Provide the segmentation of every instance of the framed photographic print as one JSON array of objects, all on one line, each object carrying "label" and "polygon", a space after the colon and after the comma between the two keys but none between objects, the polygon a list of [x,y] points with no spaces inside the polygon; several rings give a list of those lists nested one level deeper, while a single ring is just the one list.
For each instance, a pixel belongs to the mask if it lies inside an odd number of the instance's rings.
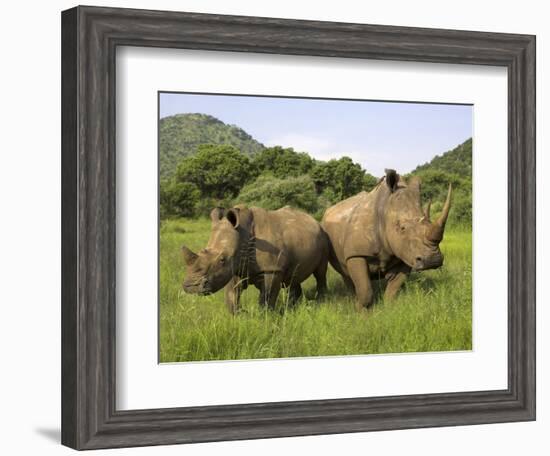
[{"label": "framed photographic print", "polygon": [[62,12],[62,443],[76,450],[534,420],[535,412],[535,36],[91,7],[79,7]]}]

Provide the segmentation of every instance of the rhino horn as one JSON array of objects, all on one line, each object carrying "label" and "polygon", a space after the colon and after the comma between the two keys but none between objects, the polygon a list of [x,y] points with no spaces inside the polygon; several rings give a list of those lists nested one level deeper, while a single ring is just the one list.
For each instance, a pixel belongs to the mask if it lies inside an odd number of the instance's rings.
[{"label": "rhino horn", "polygon": [[182,246],[181,249],[184,260],[186,264],[186,265],[190,265],[194,263],[198,257],[197,255],[188,248],[186,246]]},{"label": "rhino horn", "polygon": [[428,221],[430,221],[430,214],[431,204],[431,200],[429,200],[427,205],[426,206],[424,210],[424,219]]},{"label": "rhino horn", "polygon": [[439,242],[443,239],[443,235],[445,226],[449,213],[451,204],[452,188],[452,184],[449,184],[449,187],[446,200],[441,214],[437,220],[433,223],[431,228],[428,234],[428,239],[433,242]]}]

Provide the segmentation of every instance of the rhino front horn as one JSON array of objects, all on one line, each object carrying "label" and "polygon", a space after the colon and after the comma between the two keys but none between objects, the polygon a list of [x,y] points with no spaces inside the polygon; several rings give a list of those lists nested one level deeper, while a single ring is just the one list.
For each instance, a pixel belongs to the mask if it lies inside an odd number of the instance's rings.
[{"label": "rhino front horn", "polygon": [[197,260],[197,255],[185,246],[182,246],[181,249],[184,260],[186,264],[186,265],[190,265],[195,262],[196,258]]},{"label": "rhino front horn", "polygon": [[452,188],[452,184],[449,184],[447,196],[442,212],[438,219],[434,222],[428,236],[428,240],[435,242],[441,242],[442,241],[446,222],[448,218],[449,213],[451,204]]}]

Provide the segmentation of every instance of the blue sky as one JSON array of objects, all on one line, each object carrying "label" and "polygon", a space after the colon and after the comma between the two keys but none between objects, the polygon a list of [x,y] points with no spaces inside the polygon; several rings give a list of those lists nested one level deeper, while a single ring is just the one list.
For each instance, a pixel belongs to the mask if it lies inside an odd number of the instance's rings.
[{"label": "blue sky", "polygon": [[436,156],[453,148],[472,136],[472,124],[473,106],[437,104],[283,98],[244,96],[160,93],[160,117],[181,113],[202,113],[211,115],[228,124],[237,125],[266,146],[279,145],[306,152],[320,160],[349,156],[370,173],[378,177],[382,175],[385,168],[393,168],[403,174]]}]

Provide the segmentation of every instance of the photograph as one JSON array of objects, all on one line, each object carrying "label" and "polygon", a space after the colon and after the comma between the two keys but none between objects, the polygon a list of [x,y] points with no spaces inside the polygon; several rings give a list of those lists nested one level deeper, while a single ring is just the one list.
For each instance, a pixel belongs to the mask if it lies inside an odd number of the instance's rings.
[{"label": "photograph", "polygon": [[159,225],[158,229],[159,363],[462,351],[472,350],[472,183],[473,105],[414,101],[339,99],[159,91],[158,98]]}]

